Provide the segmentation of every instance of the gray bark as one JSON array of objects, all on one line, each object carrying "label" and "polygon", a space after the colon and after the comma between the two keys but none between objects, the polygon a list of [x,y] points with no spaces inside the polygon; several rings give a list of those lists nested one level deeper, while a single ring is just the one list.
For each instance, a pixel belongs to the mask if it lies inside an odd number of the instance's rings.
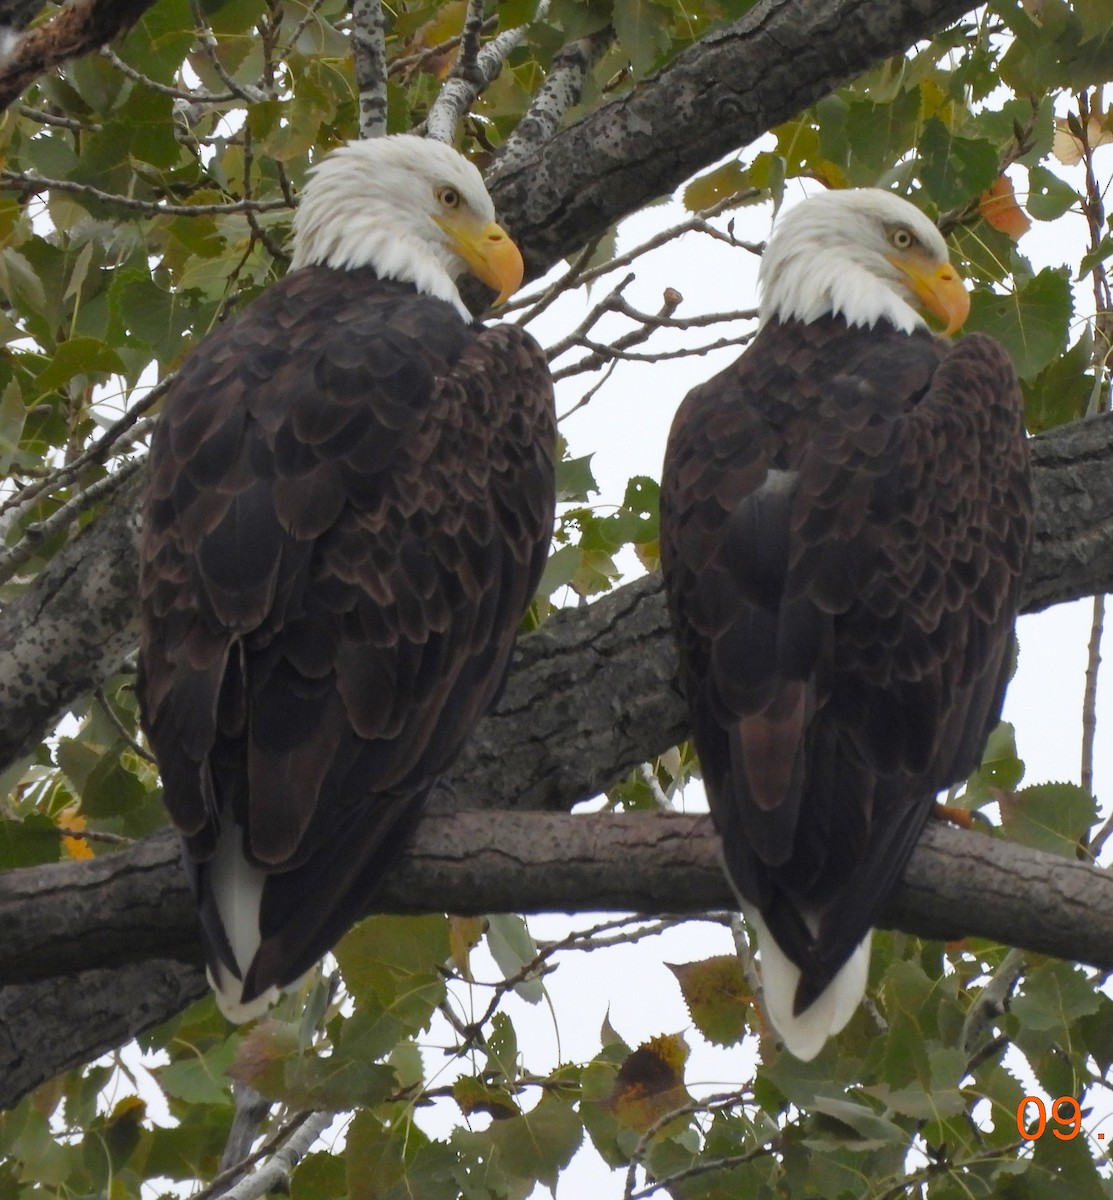
[{"label": "gray bark", "polygon": [[[173,837],[162,834],[104,859],[12,872],[0,878],[0,927],[7,931],[0,953],[0,977],[10,981],[0,995],[0,1107],[11,1104],[37,1083],[175,1014],[204,990],[195,920]],[[385,880],[374,907],[387,912],[640,912],[683,914],[729,909],[734,898],[719,865],[718,843],[708,817],[684,815],[589,816],[465,812],[428,816],[411,846]],[[942,940],[973,935],[1113,970],[1113,875],[1082,863],[949,827],[930,825],[879,924]]]},{"label": "gray bark", "polygon": [[745,145],[888,57],[896,55],[962,17],[971,7],[969,0],[764,0],[741,19],[702,39],[648,79],[559,132],[531,154],[521,157],[504,173],[496,169],[491,188],[498,211],[523,249],[529,278],[543,273],[559,258],[571,254],[623,216],[652,199],[671,192],[695,172]]}]

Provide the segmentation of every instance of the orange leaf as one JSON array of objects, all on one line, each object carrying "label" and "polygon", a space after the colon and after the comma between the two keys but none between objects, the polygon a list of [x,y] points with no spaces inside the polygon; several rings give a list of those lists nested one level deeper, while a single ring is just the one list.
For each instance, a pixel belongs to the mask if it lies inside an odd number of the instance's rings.
[{"label": "orange leaf", "polygon": [[1002,174],[982,196],[979,202],[979,210],[987,222],[994,228],[1016,241],[1031,228],[1031,221],[1017,204],[1012,182]]},{"label": "orange leaf", "polygon": [[[65,852],[74,860],[84,860],[94,857],[94,853],[85,837],[63,837],[62,841]],[[86,820],[82,814],[72,809],[67,809],[60,813],[56,819],[56,823],[59,829],[79,834],[86,831]]]}]

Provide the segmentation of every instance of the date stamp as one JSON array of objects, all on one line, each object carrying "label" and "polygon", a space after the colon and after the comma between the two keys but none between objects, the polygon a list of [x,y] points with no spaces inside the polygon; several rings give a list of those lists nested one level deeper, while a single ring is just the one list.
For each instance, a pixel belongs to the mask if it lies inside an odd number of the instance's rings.
[{"label": "date stamp", "polygon": [[[1082,1111],[1078,1100],[1070,1096],[1060,1096],[1046,1105],[1040,1097],[1030,1095],[1024,1097],[1018,1106],[1016,1116],[1017,1127],[1021,1138],[1030,1141],[1038,1140],[1048,1131],[1049,1123],[1065,1128],[1065,1132],[1058,1128],[1050,1128],[1051,1135],[1062,1141],[1071,1140],[1078,1136],[1082,1125]],[[1105,1139],[1105,1133],[1098,1132],[1095,1137],[1100,1141]],[[1030,1113],[1030,1105],[1035,1113]]]}]

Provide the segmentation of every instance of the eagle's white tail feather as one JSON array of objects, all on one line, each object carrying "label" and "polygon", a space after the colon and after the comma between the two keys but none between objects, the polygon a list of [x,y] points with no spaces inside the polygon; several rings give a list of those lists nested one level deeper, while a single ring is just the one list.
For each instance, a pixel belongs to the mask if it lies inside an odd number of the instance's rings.
[{"label": "eagle's white tail feather", "polygon": [[[261,944],[260,909],[266,874],[246,860],[243,853],[243,831],[239,825],[227,820],[222,826],[209,867],[212,891],[221,922],[241,976],[245,976]],[[242,981],[218,964],[214,969],[211,965],[207,972],[219,1008],[231,1022],[242,1023],[260,1016],[278,996],[278,989],[273,988],[246,1003],[242,1002]]]},{"label": "eagle's white tail feather", "polygon": [[801,1014],[793,1015],[794,999],[801,974],[799,968],[782,952],[762,918],[749,908],[746,915],[756,929],[766,1012],[787,1049],[798,1059],[808,1062],[819,1053],[827,1039],[840,1031],[848,1022],[863,998],[867,985],[872,931],[868,933],[822,994]]}]

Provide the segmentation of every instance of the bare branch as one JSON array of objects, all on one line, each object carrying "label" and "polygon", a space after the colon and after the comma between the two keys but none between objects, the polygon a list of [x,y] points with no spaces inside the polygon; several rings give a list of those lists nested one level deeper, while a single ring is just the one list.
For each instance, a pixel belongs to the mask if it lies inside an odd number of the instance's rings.
[{"label": "bare branch", "polygon": [[334,1114],[330,1112],[318,1112],[310,1115],[275,1152],[266,1164],[223,1193],[224,1200],[254,1200],[272,1193],[288,1193],[290,1176],[297,1164],[309,1151],[334,1118]]},{"label": "bare branch", "polygon": [[16,190],[26,194],[34,194],[49,190],[81,196],[114,206],[122,210],[149,216],[169,215],[194,217],[252,212],[269,212],[291,207],[287,199],[264,200],[242,200],[218,204],[182,205],[140,200],[119,194],[106,192],[93,186],[63,179],[48,178],[35,174],[4,169],[0,173],[0,183],[9,190]]},{"label": "bare branch", "polygon": [[615,33],[612,27],[608,26],[602,30],[568,44],[554,56],[548,76],[503,147],[492,173],[493,178],[505,170],[511,170],[529,153],[546,142],[560,127],[567,112],[580,101],[587,75],[614,43]]},{"label": "bare branch", "polygon": [[352,0],[352,53],[359,100],[359,119],[360,137],[366,139],[384,135],[387,127],[387,73],[385,36],[386,22],[381,0]]},{"label": "bare branch", "polygon": [[220,56],[217,40],[201,8],[199,0],[190,0],[190,9],[196,26],[199,43],[206,58],[215,73],[234,97],[247,103],[259,103],[268,98],[267,90],[257,85],[243,84],[235,80],[227,71]]},{"label": "bare branch", "polygon": [[[525,36],[528,26],[522,25],[499,34],[477,52],[474,66],[459,63],[447,80],[429,111],[425,125],[426,136],[451,144],[457,125],[475,99],[498,75],[507,57]],[[534,20],[542,20],[548,11],[549,0],[539,0]],[[469,2],[469,16],[472,7]],[[467,27],[463,36],[467,37]]]},{"label": "bare branch", "polygon": [[99,53],[127,78],[155,92],[199,106],[228,103],[237,100],[237,94],[230,90],[223,93],[214,93],[203,90],[190,90],[165,84],[144,74],[119,57],[110,47],[103,47]]}]

